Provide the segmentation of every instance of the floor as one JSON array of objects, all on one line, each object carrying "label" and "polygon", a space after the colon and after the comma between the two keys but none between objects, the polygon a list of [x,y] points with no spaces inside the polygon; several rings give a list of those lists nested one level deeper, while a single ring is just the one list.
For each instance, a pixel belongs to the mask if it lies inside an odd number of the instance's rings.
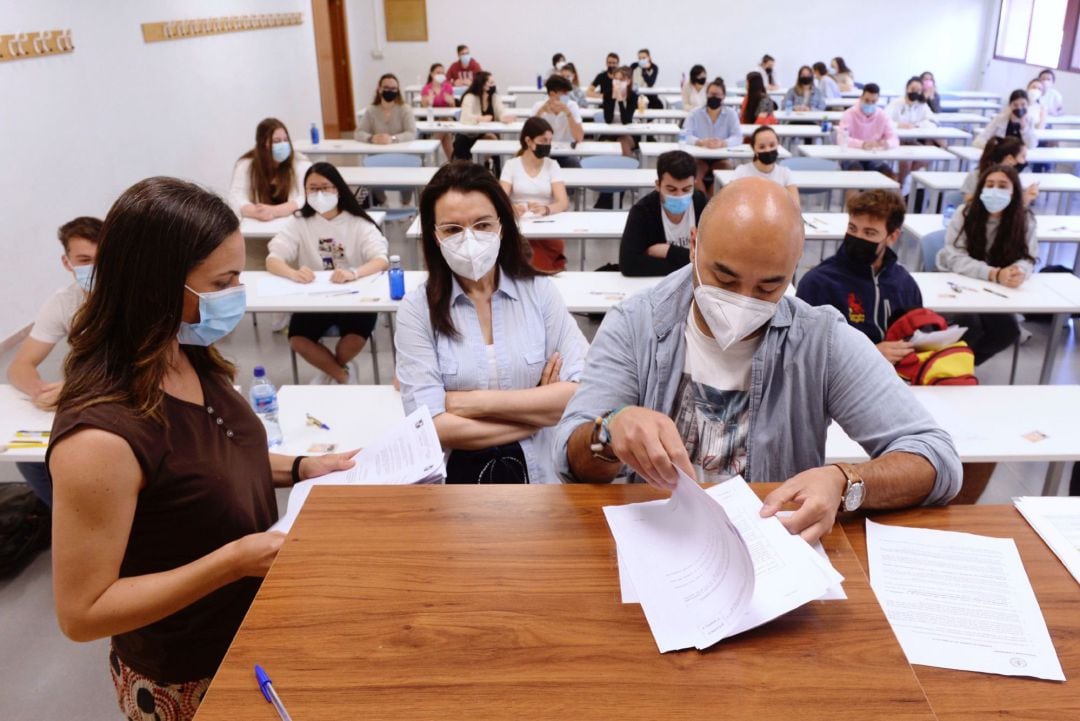
[{"label": "floor", "polygon": [[[15,578],[0,582],[0,676],[4,680],[0,698],[0,718],[4,721],[39,721],[45,719],[77,719],[90,721],[120,718],[106,664],[107,640],[81,644],[69,641],[60,633],[54,616],[49,552],[40,555]],[[249,317],[218,347],[239,366],[238,383],[248,384],[253,366],[262,364],[277,385],[293,383],[288,346],[283,334],[272,332],[273,316],[260,316],[256,328]],[[1042,486],[1046,463],[1000,464],[980,502],[1000,504],[1017,495],[1039,495]],[[1021,347],[1017,384],[1036,384],[1049,324],[1026,323],[1033,336]],[[1080,348],[1077,343],[1077,328],[1072,322],[1063,334],[1063,348],[1051,383],[1058,384],[1080,384]],[[390,333],[384,320],[375,332],[382,383],[390,383],[393,366]],[[986,384],[1007,384],[1011,355],[1005,352],[979,368],[980,379]],[[590,270],[617,259],[617,243],[590,248],[586,266]],[[392,251],[408,259],[415,256],[415,248],[405,246],[404,226],[387,228]],[[359,383],[374,383],[370,353],[366,350],[359,360]],[[57,349],[46,362],[42,375],[56,378],[64,349]],[[919,254],[915,244],[902,242],[899,250],[902,260],[912,268]],[[806,268],[816,263],[822,248],[810,243],[803,264]],[[18,480],[15,468],[9,464],[0,464],[0,481]],[[578,318],[584,332],[590,339],[598,326],[585,318]],[[315,373],[300,360],[301,383],[308,382]],[[577,247],[572,243],[568,249],[571,267],[577,268]],[[5,371],[11,355],[0,357],[0,371]],[[279,507],[284,508],[288,492],[279,491]],[[1073,259],[1062,257],[1053,260],[1071,266]]]}]

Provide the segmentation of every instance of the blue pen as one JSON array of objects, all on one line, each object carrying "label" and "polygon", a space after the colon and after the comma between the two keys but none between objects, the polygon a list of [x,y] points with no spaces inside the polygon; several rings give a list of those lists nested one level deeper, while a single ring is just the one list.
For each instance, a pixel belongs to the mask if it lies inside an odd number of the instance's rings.
[{"label": "blue pen", "polygon": [[279,716],[282,721],[291,721],[291,717],[283,705],[273,686],[271,680],[262,667],[257,664],[255,666],[255,674],[262,693],[268,702],[273,705]]}]

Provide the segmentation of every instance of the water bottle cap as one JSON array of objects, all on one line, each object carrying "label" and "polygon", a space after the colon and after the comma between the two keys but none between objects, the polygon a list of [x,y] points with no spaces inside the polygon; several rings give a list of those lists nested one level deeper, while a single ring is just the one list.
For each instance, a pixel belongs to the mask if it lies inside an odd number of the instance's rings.
[{"label": "water bottle cap", "polygon": [[260,378],[265,377],[266,373],[264,367],[260,366],[255,366],[253,372],[255,378]]},{"label": "water bottle cap", "polygon": [[400,262],[400,256],[398,255],[392,255],[388,258],[391,263]]}]

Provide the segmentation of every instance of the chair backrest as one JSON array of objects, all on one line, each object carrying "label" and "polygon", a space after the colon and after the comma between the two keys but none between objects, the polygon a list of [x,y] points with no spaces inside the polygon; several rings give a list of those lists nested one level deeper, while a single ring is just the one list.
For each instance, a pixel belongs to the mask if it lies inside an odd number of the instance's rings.
[{"label": "chair backrest", "polygon": [[422,160],[421,156],[415,154],[397,153],[381,153],[365,155],[363,164],[368,167],[422,167]]},{"label": "chair backrest", "polygon": [[952,205],[957,208],[964,204],[964,193],[958,190],[943,192],[941,203],[941,209],[943,210],[950,205]]},{"label": "chair backrest", "polygon": [[932,272],[937,270],[936,263],[936,258],[939,252],[944,247],[946,234],[944,229],[940,229],[929,233],[923,236],[921,240],[921,262],[923,271]]},{"label": "chair backrest", "polygon": [[641,166],[639,161],[635,158],[624,156],[585,156],[581,158],[581,167],[593,169],[635,169]]}]

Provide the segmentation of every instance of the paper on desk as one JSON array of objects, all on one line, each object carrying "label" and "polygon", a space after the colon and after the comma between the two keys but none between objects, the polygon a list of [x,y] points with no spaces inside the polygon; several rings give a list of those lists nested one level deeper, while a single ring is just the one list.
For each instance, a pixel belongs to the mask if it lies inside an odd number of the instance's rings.
[{"label": "paper on desk", "polygon": [[[800,537],[790,535],[777,518],[761,519],[759,513],[762,503],[740,477],[704,491],[696,482],[680,474],[680,484],[670,500],[604,508],[616,542],[624,603],[639,600],[661,652],[695,646],[702,649],[730,636],[760,625],[825,594],[829,587],[843,580],[823,556],[818,556]],[[678,585],[687,569],[692,567],[700,584],[684,592]]]},{"label": "paper on desk", "polygon": [[927,332],[917,329],[910,339],[916,351],[938,350],[949,346],[959,341],[966,332],[967,327],[954,325],[942,330]]},{"label": "paper on desk", "polygon": [[344,294],[360,290],[382,275],[376,274],[346,283],[333,283],[329,280],[334,271],[315,271],[315,280],[307,284],[299,283],[283,277],[272,275],[261,276],[257,283],[257,296],[262,297],[274,297],[292,295],[332,295],[338,293]]},{"label": "paper on desk", "polygon": [[926,666],[1064,681],[1064,676],[1043,617],[1013,540],[956,532],[889,526],[866,520],[866,533],[871,585],[909,662]]},{"label": "paper on desk", "polygon": [[296,484],[290,492],[286,513],[269,529],[289,533],[312,487],[319,485],[397,485],[438,483],[445,479],[446,473],[442,449],[428,407],[421,406],[389,430],[372,445],[365,448],[355,457],[356,463],[351,469],[331,473]]},{"label": "paper on desk", "polygon": [[1080,497],[1021,497],[1013,499],[1015,506],[1036,532],[1057,556],[1076,580],[1080,583]]}]

